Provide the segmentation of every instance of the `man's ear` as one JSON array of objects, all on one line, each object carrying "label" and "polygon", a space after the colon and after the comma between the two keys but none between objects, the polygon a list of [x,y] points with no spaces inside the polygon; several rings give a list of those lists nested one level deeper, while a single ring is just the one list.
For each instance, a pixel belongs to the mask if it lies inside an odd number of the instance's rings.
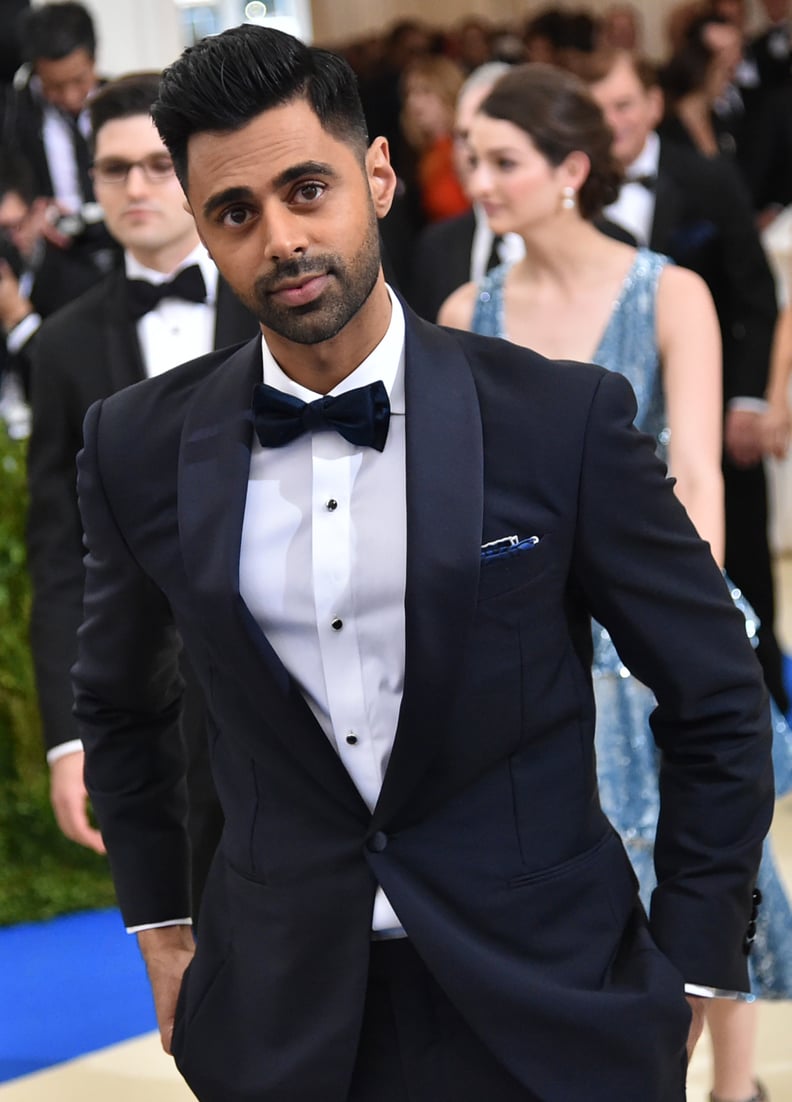
[{"label": "man's ear", "polygon": [[390,162],[388,143],[385,137],[377,137],[372,142],[366,154],[366,170],[371,195],[377,217],[381,219],[387,214],[391,207],[397,184],[396,174]]}]

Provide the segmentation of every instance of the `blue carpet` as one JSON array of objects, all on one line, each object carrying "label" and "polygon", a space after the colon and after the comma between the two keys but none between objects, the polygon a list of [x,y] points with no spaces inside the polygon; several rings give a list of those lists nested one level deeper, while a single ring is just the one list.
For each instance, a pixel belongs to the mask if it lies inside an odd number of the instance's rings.
[{"label": "blue carpet", "polygon": [[66,916],[49,922],[0,928],[0,1083],[149,1031],[157,1027],[153,1005],[136,938],[126,934],[118,911],[112,910]]}]

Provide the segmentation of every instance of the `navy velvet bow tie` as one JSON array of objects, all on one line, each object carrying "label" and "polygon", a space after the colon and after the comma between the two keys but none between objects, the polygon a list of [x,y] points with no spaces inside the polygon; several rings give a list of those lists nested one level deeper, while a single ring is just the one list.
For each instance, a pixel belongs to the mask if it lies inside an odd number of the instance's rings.
[{"label": "navy velvet bow tie", "polygon": [[254,388],[253,407],[255,430],[263,447],[281,447],[306,432],[332,428],[353,445],[371,447],[381,452],[385,444],[389,428],[390,406],[387,391],[381,380],[335,396],[326,396],[309,403],[282,392],[266,384],[259,384]]},{"label": "navy velvet bow tie", "polygon": [[163,298],[171,297],[193,302],[204,302],[206,298],[206,287],[199,265],[191,265],[178,273],[172,280],[157,284],[153,284],[145,280],[128,279],[126,283],[128,310],[130,318],[135,321],[154,309]]}]

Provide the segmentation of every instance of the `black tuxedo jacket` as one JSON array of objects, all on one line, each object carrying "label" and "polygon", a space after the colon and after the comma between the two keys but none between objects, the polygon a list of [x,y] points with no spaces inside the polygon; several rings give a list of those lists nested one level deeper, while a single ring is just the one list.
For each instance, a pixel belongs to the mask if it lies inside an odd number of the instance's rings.
[{"label": "black tuxedo jacket", "polygon": [[[76,710],[85,742],[87,783],[107,842],[124,917],[130,925],[177,917],[186,905],[178,759],[174,746],[180,682],[172,646],[176,624],[207,694],[215,778],[227,822],[206,890],[197,954],[182,985],[174,1041],[177,1064],[202,1102],[345,1102],[363,1008],[375,887],[382,884],[414,945],[457,1007],[508,1070],[543,1102],[672,1099],[689,1020],[682,980],[746,989],[745,939],[753,881],[773,803],[769,729],[759,669],[715,563],[683,513],[650,440],[633,429],[634,399],[624,378],[587,365],[551,363],[508,343],[434,327],[408,314],[406,345],[407,592],[405,688],[395,742],[377,807],[370,814],[333,749],[238,594],[238,563],[252,439],[251,392],[262,371],[258,343],[208,356],[100,402],[88,414],[78,473],[88,547],[85,614],[75,672]],[[648,927],[627,857],[599,807],[594,771],[590,611],[610,629],[626,663],[659,697],[652,725],[663,754],[663,808],[657,841],[658,885]],[[480,545],[510,534],[540,541],[482,560]]]},{"label": "black tuxedo jacket", "polygon": [[[22,154],[32,170],[36,196],[54,196],[54,189],[43,136],[44,114],[42,101],[31,91],[29,79],[25,84],[11,89],[5,99],[2,123],[2,144]],[[86,201],[94,196],[85,196]]]},{"label": "black tuxedo jacket", "polygon": [[723,158],[709,159],[684,146],[661,139],[654,217],[649,247],[672,257],[678,264],[696,271],[707,282],[718,314],[723,342],[723,367],[724,403],[737,396],[764,397],[776,314],[774,280],[757,233],[750,200],[735,167]]},{"label": "black tuxedo jacket", "polygon": [[[134,323],[127,316],[124,272],[116,271],[43,324],[33,341],[31,398],[33,419],[28,459],[30,501],[28,519],[28,559],[33,585],[31,637],[44,736],[48,749],[78,736],[71,713],[73,701],[69,671],[76,655],[76,634],[81,619],[84,576],[82,530],[76,495],[76,456],[82,445],[82,423],[90,404],[146,377]],[[218,287],[215,348],[237,343],[258,331],[254,320],[221,280]]]}]

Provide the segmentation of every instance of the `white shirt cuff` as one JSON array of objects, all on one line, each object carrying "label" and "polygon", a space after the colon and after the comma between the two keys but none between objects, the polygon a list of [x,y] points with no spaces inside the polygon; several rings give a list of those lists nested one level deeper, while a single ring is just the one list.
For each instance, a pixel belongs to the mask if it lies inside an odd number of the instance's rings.
[{"label": "white shirt cuff", "polygon": [[746,396],[738,396],[731,399],[726,406],[728,410],[737,410],[762,414],[766,412],[768,408],[768,403],[765,399]]},{"label": "white shirt cuff", "polygon": [[47,751],[46,756],[46,760],[50,766],[55,762],[61,758],[71,754],[83,751],[83,745],[80,739],[74,739],[58,745]]},{"label": "white shirt cuff", "polygon": [[9,331],[6,337],[6,347],[10,353],[17,354],[27,343],[38,330],[42,323],[42,317],[35,312],[28,315]]},{"label": "white shirt cuff", "polygon": [[126,932],[132,934],[147,930],[154,929],[163,928],[171,926],[183,925],[192,926],[192,918],[185,918],[169,920],[155,923],[145,924],[130,927],[126,927]]},{"label": "white shirt cuff", "polygon": [[755,1001],[756,997],[750,993],[733,991],[729,990],[694,984],[685,984],[684,989],[686,995],[697,996],[707,998],[716,998],[751,1003]]}]

